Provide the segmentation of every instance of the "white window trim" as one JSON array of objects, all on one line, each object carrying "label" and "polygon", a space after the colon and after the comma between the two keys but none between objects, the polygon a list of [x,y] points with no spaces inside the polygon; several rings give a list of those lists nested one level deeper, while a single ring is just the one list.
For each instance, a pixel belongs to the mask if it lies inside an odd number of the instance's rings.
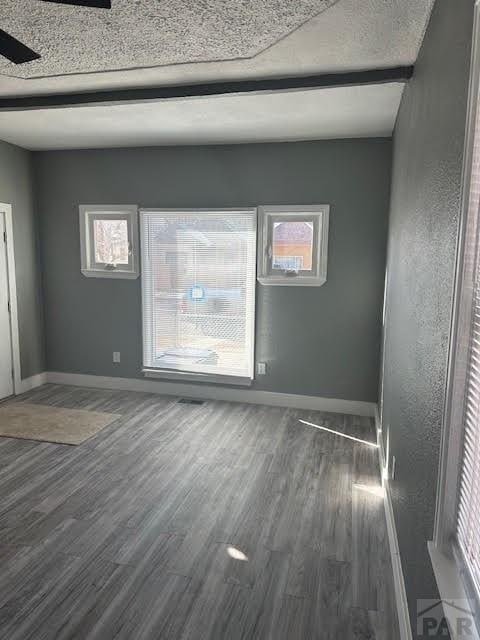
[{"label": "white window trim", "polygon": [[[85,277],[94,278],[137,279],[140,273],[139,266],[140,262],[139,249],[138,214],[138,207],[135,205],[79,205],[80,242],[81,260],[81,272]],[[132,264],[125,268],[120,267],[113,269],[94,267],[90,266],[89,252],[94,250],[90,245],[88,221],[90,215],[114,215],[116,212],[121,219],[126,218],[129,225],[129,235],[131,239],[131,260]]]},{"label": "white window trim", "polygon": [[[262,206],[258,208],[259,214],[258,249],[257,263],[258,272],[257,279],[261,284],[272,286],[322,286],[327,280],[328,246],[329,214],[330,209],[329,205],[301,205],[287,206]],[[304,275],[300,274],[292,277],[285,273],[273,274],[269,266],[269,251],[270,241],[269,220],[276,216],[283,217],[301,218],[310,213],[314,218],[318,217],[321,222],[321,227],[319,235],[315,235],[313,242],[313,262],[316,268],[316,275]]]},{"label": "white window trim", "polygon": [[[480,73],[480,0],[476,0],[473,31],[468,108],[462,179],[462,200],[459,221],[454,293],[444,406],[433,540],[428,546],[441,598],[446,599],[458,598],[463,599],[473,596],[468,570],[455,543],[457,523],[459,485],[463,450],[463,432],[464,404],[458,400],[465,396],[466,369],[468,360],[468,349],[461,337],[470,330],[472,304],[470,286],[473,276],[474,266],[471,260],[466,260],[469,232],[474,222],[470,213],[471,178],[472,172],[476,114],[479,107]],[[451,637],[455,637],[453,625]]]},{"label": "white window trim", "polygon": [[[249,329],[252,337],[251,344],[250,370],[248,377],[236,376],[231,376],[224,374],[214,374],[175,370],[171,370],[152,368],[144,365],[142,370],[144,377],[169,380],[200,382],[244,387],[251,386],[255,378],[255,354],[256,332],[256,290],[253,299],[253,306]],[[193,213],[227,213],[252,214],[254,222],[254,232],[258,242],[258,215],[257,208],[183,208],[155,208],[139,208],[140,228],[144,219],[144,214],[153,213],[170,214]],[[145,291],[142,285],[142,333],[145,326]],[[142,335],[142,362],[145,363],[145,344]],[[148,257],[143,246],[141,254],[142,265]]]}]

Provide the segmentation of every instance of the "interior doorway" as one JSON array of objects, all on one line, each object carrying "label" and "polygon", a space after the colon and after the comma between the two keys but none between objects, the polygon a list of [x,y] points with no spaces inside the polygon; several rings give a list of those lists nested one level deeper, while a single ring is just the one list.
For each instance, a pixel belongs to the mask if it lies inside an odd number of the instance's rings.
[{"label": "interior doorway", "polygon": [[14,389],[13,366],[13,357],[10,314],[8,268],[6,238],[6,216],[4,211],[0,210],[0,399],[13,395]]},{"label": "interior doorway", "polygon": [[13,233],[12,206],[8,204],[0,203],[0,401],[18,392],[20,383],[20,368],[16,289],[14,262]]}]

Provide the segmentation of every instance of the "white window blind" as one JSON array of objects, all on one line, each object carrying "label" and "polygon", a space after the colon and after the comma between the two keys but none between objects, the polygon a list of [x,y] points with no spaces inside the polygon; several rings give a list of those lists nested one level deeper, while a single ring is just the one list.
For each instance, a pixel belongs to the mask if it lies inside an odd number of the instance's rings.
[{"label": "white window blind", "polygon": [[464,402],[464,438],[458,501],[457,530],[457,539],[466,565],[478,594],[480,595],[480,250],[478,242],[480,187],[480,119],[477,112],[469,201],[469,217],[472,221],[466,241],[465,259],[467,264],[466,272],[472,274],[468,279],[465,289],[470,292],[471,308],[471,318],[468,331],[463,331],[459,340],[469,340],[465,397]]},{"label": "white window blind", "polygon": [[254,325],[256,256],[256,210],[222,211],[148,211],[141,212],[144,368],[148,369],[253,379]]}]

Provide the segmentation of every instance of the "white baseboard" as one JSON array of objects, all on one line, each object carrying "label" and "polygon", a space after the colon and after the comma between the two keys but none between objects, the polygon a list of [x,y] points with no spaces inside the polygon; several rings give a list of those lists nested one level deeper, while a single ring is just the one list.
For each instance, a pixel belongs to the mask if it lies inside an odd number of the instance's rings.
[{"label": "white baseboard", "polygon": [[176,396],[185,396],[198,399],[208,399],[233,402],[242,402],[330,412],[373,417],[375,413],[375,403],[290,394],[254,390],[243,388],[230,388],[212,385],[188,384],[177,382],[167,382],[160,380],[147,380],[57,372],[46,372],[46,382],[58,384],[119,390],[145,392]]},{"label": "white baseboard", "polygon": [[28,378],[22,379],[16,384],[15,389],[15,395],[18,395],[45,384],[47,380],[47,376],[46,372],[43,372]]},{"label": "white baseboard", "polygon": [[384,491],[384,503],[388,537],[393,573],[396,604],[399,626],[401,640],[412,640],[412,635],[405,584],[399,549],[396,528],[388,478],[385,477],[384,470],[386,466],[385,454],[383,444],[381,424],[377,407],[375,413],[375,419],[379,457],[380,469]]}]

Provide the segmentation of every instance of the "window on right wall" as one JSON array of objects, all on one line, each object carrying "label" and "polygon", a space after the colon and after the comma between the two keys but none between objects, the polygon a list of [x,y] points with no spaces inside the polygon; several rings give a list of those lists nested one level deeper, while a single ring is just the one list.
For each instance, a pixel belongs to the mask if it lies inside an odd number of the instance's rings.
[{"label": "window on right wall", "polygon": [[265,285],[296,286],[321,286],[326,282],[327,270],[329,205],[311,205],[309,206],[265,206],[259,208],[260,220],[259,228],[258,281]]}]

